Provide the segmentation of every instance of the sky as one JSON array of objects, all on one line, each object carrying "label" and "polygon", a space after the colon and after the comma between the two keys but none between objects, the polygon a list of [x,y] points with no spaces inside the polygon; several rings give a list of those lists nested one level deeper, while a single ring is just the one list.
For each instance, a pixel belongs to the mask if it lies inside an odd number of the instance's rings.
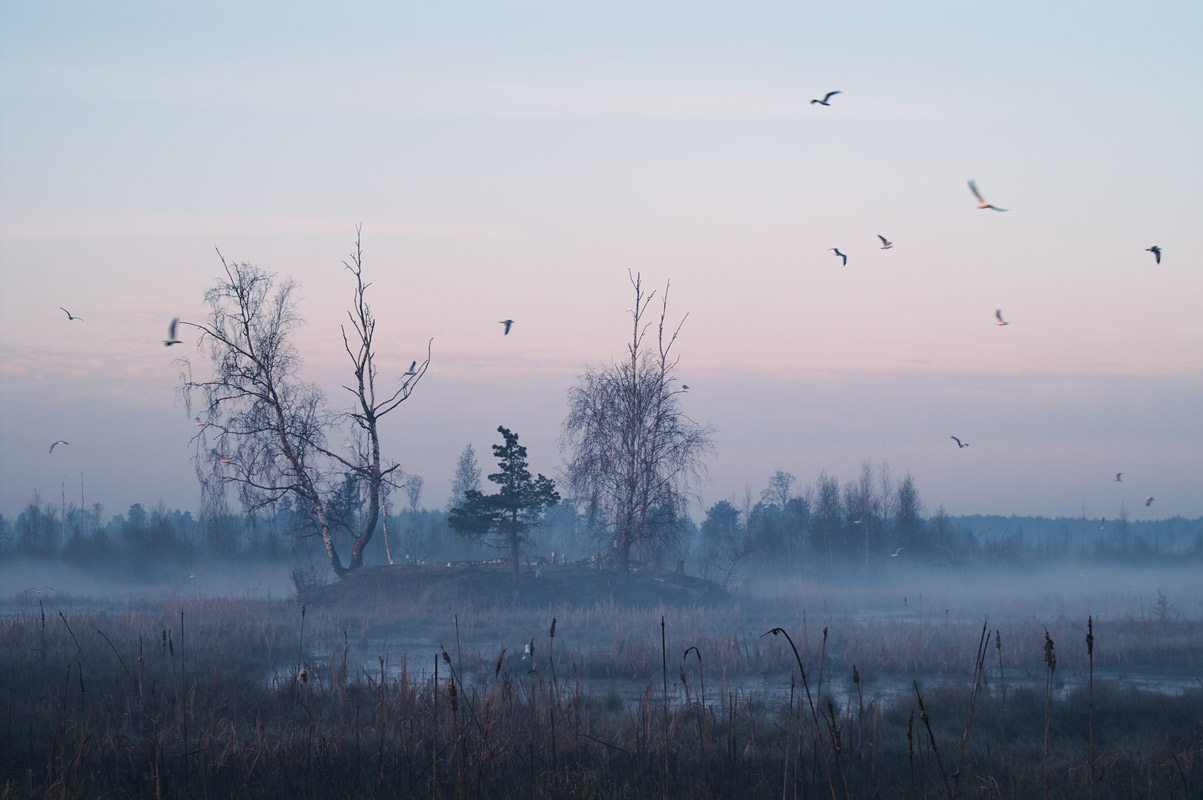
[{"label": "sky", "polygon": [[[383,454],[425,480],[424,506],[445,504],[457,455],[471,442],[487,474],[499,424],[519,433],[534,471],[557,476],[567,391],[583,371],[623,355],[633,298],[628,272],[668,295],[670,318],[687,317],[678,343],[685,412],[714,429],[715,456],[693,512],[762,489],[777,468],[811,485],[822,471],[850,481],[867,461],[913,477],[926,508],[950,513],[1152,518],[1203,516],[1203,267],[1198,239],[1203,130],[1203,6],[1195,2],[836,3],[578,2],[342,3],[0,2],[0,513],[13,518],[31,500],[103,503],[106,518],[135,503],[198,510],[191,417],[177,395],[183,356],[200,375],[209,367],[188,328],[182,346],[163,348],[169,320],[205,321],[204,293],[219,277],[221,255],[299,280],[303,377],[323,387],[333,408],[346,406],[349,370],[339,332],[353,293],[346,260],[359,224],[385,386],[431,346],[430,372],[382,430]],[[968,179],[1007,213],[977,209]],[[808,102],[838,89],[828,108]]]}]

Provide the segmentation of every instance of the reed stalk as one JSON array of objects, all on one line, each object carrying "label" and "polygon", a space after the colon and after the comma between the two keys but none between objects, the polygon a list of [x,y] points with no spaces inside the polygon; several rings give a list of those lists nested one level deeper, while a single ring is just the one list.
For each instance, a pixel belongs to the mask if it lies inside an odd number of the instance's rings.
[{"label": "reed stalk", "polygon": [[1089,751],[1088,762],[1089,792],[1091,800],[1095,797],[1094,753],[1094,723],[1093,682],[1093,646],[1094,642],[1092,620],[1092,614],[1088,619],[1088,631],[1086,637],[1086,641],[1089,665],[1088,694],[1089,718]]},{"label": "reed stalk", "polygon": [[937,765],[949,796],[950,800],[954,799],[954,792],[952,787],[949,783],[947,774],[943,766],[935,738],[930,723],[929,716],[925,709],[922,697],[917,684],[917,680],[913,680],[913,684],[916,694],[920,711],[920,718],[926,728],[929,738],[929,743],[937,762]]},{"label": "reed stalk", "polygon": [[1044,659],[1046,665],[1045,719],[1044,734],[1043,761],[1043,789],[1046,800],[1049,795],[1049,769],[1048,762],[1049,740],[1051,721],[1051,701],[1054,684],[1054,676],[1056,665],[1055,645],[1046,627],[1045,630]]}]

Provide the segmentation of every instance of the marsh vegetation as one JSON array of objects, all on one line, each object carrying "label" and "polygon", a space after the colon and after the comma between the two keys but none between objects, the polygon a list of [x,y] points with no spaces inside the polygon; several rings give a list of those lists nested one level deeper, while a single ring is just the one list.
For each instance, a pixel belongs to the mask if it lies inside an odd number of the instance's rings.
[{"label": "marsh vegetation", "polygon": [[[327,797],[331,796],[548,797],[1040,797],[1132,797],[1196,797],[1203,779],[1203,639],[1191,569],[1140,572],[1099,570],[1078,584],[1049,569],[1033,575],[917,572],[869,580],[849,576],[806,584],[765,583],[760,590],[689,605],[630,605],[618,601],[514,603],[503,594],[437,591],[441,572],[421,591],[382,591],[381,582],[346,583],[344,598],[328,593],[314,603],[292,598],[162,594],[133,601],[82,597],[63,590],[10,596],[0,626],[5,712],[0,781],[4,797]],[[663,574],[635,572],[629,580],[655,582]],[[504,586],[510,568],[494,565]],[[402,579],[407,568],[382,568]]]}]

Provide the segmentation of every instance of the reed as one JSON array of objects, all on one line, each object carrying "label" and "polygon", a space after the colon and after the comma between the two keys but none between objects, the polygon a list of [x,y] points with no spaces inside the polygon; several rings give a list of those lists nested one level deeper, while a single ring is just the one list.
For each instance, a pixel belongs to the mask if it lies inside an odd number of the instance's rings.
[{"label": "reed", "polygon": [[[462,797],[743,797],[1040,796],[1047,784],[1050,795],[1085,798],[1090,790],[1081,783],[1082,726],[1105,746],[1090,745],[1089,763],[1100,797],[1194,797],[1203,771],[1203,689],[1176,696],[1137,691],[1083,675],[1081,688],[1068,690],[1052,715],[1049,688],[1002,683],[1001,635],[994,631],[1004,703],[983,702],[982,692],[997,691],[985,681],[984,626],[976,626],[960,647],[960,676],[932,682],[908,696],[874,700],[880,680],[866,681],[871,667],[856,661],[851,682],[836,680],[836,660],[852,667],[843,628],[833,628],[833,669],[820,705],[809,669],[822,652],[816,636],[809,654],[780,627],[751,642],[734,637],[743,658],[791,667],[779,680],[779,702],[729,679],[703,644],[682,645],[681,681],[667,684],[664,654],[675,613],[666,610],[659,644],[644,612],[645,639],[662,647],[661,691],[654,690],[655,659],[646,664],[641,693],[626,697],[575,672],[577,631],[560,618],[545,629],[550,681],[507,654],[505,642],[487,635],[474,615],[459,615],[462,650],[437,649],[434,663],[374,654],[368,665],[356,653],[369,645],[354,621],[318,609],[307,610],[303,634],[308,656],[300,659],[296,607],[287,603],[187,602],[184,616],[167,606],[110,613],[68,611],[42,631],[39,612],[0,618],[0,674],[6,675],[0,729],[0,797],[231,796],[310,799],[331,796]],[[1009,673],[1038,670],[1040,648],[1026,647],[1028,655],[1006,665]],[[954,773],[935,742],[959,744]],[[915,722],[924,728],[929,746],[914,747]],[[732,635],[710,630],[705,641],[729,643]],[[144,650],[151,636],[161,644],[160,660]],[[1084,668],[1094,655],[1092,639],[1080,655]]]}]

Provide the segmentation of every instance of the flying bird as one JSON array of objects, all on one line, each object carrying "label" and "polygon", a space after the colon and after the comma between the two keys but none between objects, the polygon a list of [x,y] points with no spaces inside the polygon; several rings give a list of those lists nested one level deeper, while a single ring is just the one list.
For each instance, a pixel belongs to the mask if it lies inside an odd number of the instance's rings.
[{"label": "flying bird", "polygon": [[687,385],[683,384],[682,387],[683,390],[688,390],[691,388]]},{"label": "flying bird", "polygon": [[847,260],[847,256],[841,252],[838,248],[829,248],[835,255],[842,258],[843,263],[842,265],[846,266]]},{"label": "flying bird", "polygon": [[409,368],[402,376],[411,376],[416,375],[416,359],[411,364]]},{"label": "flying bird", "polygon": [[1010,324],[1002,318],[1000,309],[996,309],[996,326],[1004,326]]},{"label": "flying bird", "polygon": [[978,200],[978,209],[991,209],[1002,212],[1008,211],[1006,209],[1000,208],[991,204],[986,203],[976,186],[975,181],[969,179],[968,183],[969,187]]},{"label": "flying bird", "polygon": [[1155,498],[1151,496],[1150,496],[1146,498],[1146,507],[1150,506],[1152,502],[1153,502]]},{"label": "flying bird", "polygon": [[970,445],[967,443],[963,443],[959,438],[955,436],[949,437],[954,440],[959,448],[964,448]]},{"label": "flying bird", "polygon": [[905,547],[901,546],[895,550],[891,555],[890,557],[893,558],[897,558],[901,552],[904,548]]},{"label": "flying bird", "polygon": [[508,335],[511,327],[514,321],[511,319],[507,319],[499,322],[504,325],[504,335]]},{"label": "flying bird", "polygon": [[830,106],[829,100],[834,95],[842,93],[838,90],[828,92],[822,99],[814,99],[810,100],[810,104],[818,104],[824,106]]},{"label": "flying bird", "polygon": [[882,245],[881,249],[890,249],[893,247],[893,243],[889,241],[882,235],[878,234],[878,238],[882,241]]},{"label": "flying bird", "polygon": [[[83,318],[78,317],[71,314],[71,312],[64,308],[60,307],[66,314],[69,320],[73,321],[76,320],[83,321]],[[1159,255],[1158,258],[1159,261]]]},{"label": "flying bird", "polygon": [[1161,248],[1156,245],[1148,248],[1145,250],[1154,254],[1156,263],[1160,265],[1161,257]]},{"label": "flying bird", "polygon": [[1122,482],[1122,472],[1120,473],[1116,473],[1115,481],[1118,482]]},{"label": "flying bird", "polygon": [[58,440],[53,442],[50,447],[48,452],[53,454],[53,451],[57,445],[61,444],[65,445],[69,445],[69,442],[62,440]]},{"label": "flying bird", "polygon": [[204,425],[203,424],[203,423],[200,416],[196,416],[194,420],[194,425],[199,427]]},{"label": "flying bird", "polygon": [[1100,522],[1100,527],[1099,525],[1098,530],[1104,530],[1105,524],[1105,518],[1102,518]]},{"label": "flying bird", "polygon": [[169,332],[168,339],[164,340],[164,345],[168,347],[182,342],[176,338],[177,325],[179,321],[179,317],[174,317],[169,326]]}]

